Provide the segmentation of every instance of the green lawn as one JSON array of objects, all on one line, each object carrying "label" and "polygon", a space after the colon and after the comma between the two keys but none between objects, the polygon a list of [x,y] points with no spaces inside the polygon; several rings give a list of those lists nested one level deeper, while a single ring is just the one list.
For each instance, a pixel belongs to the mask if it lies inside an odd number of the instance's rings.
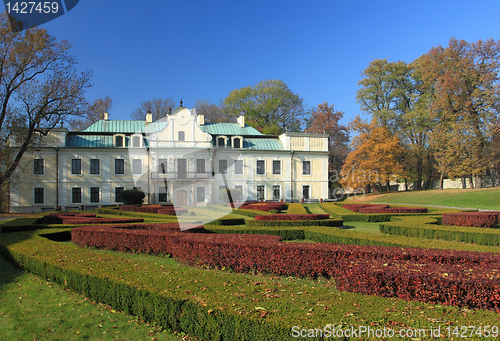
[{"label": "green lawn", "polygon": [[2,275],[0,279],[0,333],[2,340],[168,340],[172,341],[181,339],[157,326],[142,321],[138,318],[114,310],[108,306],[90,301],[85,296],[63,288],[58,285],[17,269],[0,257],[0,271]]},{"label": "green lawn", "polygon": [[366,201],[377,203],[391,203],[414,204],[440,206],[483,209],[500,210],[500,188],[489,188],[485,189],[471,189],[463,190],[459,189],[439,190],[412,191],[408,192],[401,192],[377,195],[366,197]]}]

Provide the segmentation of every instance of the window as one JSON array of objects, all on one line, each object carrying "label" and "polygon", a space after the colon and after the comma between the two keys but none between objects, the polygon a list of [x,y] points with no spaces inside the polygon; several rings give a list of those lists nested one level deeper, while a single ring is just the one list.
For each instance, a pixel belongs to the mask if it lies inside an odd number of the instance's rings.
[{"label": "window", "polygon": [[72,203],[82,203],[82,189],[78,187],[74,188],[72,188]]},{"label": "window", "polygon": [[124,191],[124,187],[115,187],[115,202],[121,202],[123,201],[121,197],[122,192]]},{"label": "window", "polygon": [[166,174],[167,172],[167,159],[159,159],[158,162],[158,173]]},{"label": "window", "polygon": [[232,194],[233,200],[234,201],[240,202],[243,201],[243,186],[235,186],[234,190],[234,194]]},{"label": "window", "polygon": [[158,188],[158,201],[161,202],[166,202],[168,201],[167,192],[167,187],[166,187],[163,186]]},{"label": "window", "polygon": [[182,178],[183,179],[187,178],[187,159],[183,158],[181,159],[177,159],[177,166],[178,178]]},{"label": "window", "polygon": [[226,199],[227,195],[227,190],[226,186],[219,186],[219,200],[223,201],[224,200]]},{"label": "window", "polygon": [[133,159],[132,170],[133,174],[142,174],[142,159]]},{"label": "window", "polygon": [[100,159],[90,159],[90,174],[100,174]]},{"label": "window", "polygon": [[227,160],[219,160],[219,174],[227,174]]},{"label": "window", "polygon": [[185,141],[185,132],[183,131],[179,131],[178,134],[178,141]]},{"label": "window", "polygon": [[273,160],[273,174],[277,175],[281,174],[281,161],[279,160]]},{"label": "window", "polygon": [[265,174],[265,161],[263,160],[257,160],[257,174]]},{"label": "window", "polygon": [[303,199],[308,200],[306,199],[310,199],[310,186],[308,185],[304,185],[303,188]]},{"label": "window", "polygon": [[98,187],[90,187],[90,203],[99,203],[100,201],[100,188]]},{"label": "window", "polygon": [[265,186],[263,185],[258,185],[257,188],[257,200],[265,200]]},{"label": "window", "polygon": [[218,147],[223,148],[225,147],[225,139],[226,138],[221,137],[217,138],[217,143]]},{"label": "window", "polygon": [[132,147],[141,147],[141,136],[133,136],[132,139]]},{"label": "window", "polygon": [[34,169],[34,174],[37,175],[43,175],[44,173],[44,159],[34,159],[34,165],[33,163]]},{"label": "window", "polygon": [[196,202],[204,202],[205,200],[205,188],[203,187],[197,187],[196,194]]},{"label": "window", "polygon": [[310,175],[311,173],[311,162],[309,161],[303,161],[303,175]]},{"label": "window", "polygon": [[81,174],[81,159],[72,159],[71,168],[71,173],[74,174]]},{"label": "window", "polygon": [[234,138],[233,141],[233,147],[236,148],[241,148],[241,138]]},{"label": "window", "polygon": [[125,168],[124,159],[115,159],[115,174],[125,174]]},{"label": "window", "polygon": [[120,135],[116,136],[115,137],[115,146],[118,147],[123,147],[124,145],[124,136]]},{"label": "window", "polygon": [[280,199],[280,186],[278,185],[273,185],[273,199],[276,200]]},{"label": "window", "polygon": [[243,160],[235,160],[235,174],[243,174]]},{"label": "window", "polygon": [[196,172],[199,173],[205,173],[205,159],[197,159],[196,162]]},{"label": "window", "polygon": [[34,188],[34,203],[37,204],[44,203],[44,188]]}]

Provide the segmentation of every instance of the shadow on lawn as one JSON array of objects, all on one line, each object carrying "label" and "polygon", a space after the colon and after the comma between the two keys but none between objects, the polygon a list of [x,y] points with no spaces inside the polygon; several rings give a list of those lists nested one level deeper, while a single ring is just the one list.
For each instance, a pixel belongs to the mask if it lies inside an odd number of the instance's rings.
[{"label": "shadow on lawn", "polygon": [[37,227],[39,226],[31,226],[38,218],[29,218],[21,217],[23,218],[18,218],[0,225],[0,292],[2,292],[4,287],[9,283],[16,281],[16,278],[23,273],[23,270],[16,267],[9,251],[9,245],[22,242],[23,241],[31,238],[35,232],[32,230],[40,228],[44,228],[45,226]]}]

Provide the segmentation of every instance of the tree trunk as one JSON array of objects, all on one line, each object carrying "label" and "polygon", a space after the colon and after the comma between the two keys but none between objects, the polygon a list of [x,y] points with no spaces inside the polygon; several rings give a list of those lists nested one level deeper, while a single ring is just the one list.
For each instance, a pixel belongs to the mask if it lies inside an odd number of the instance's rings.
[{"label": "tree trunk", "polygon": [[390,182],[388,179],[386,183],[387,183],[387,192],[391,192]]},{"label": "tree trunk", "polygon": [[408,191],[408,187],[407,178],[403,179],[405,180],[405,191]]},{"label": "tree trunk", "polygon": [[470,183],[471,189],[474,189],[475,188],[473,180],[473,178],[472,173],[469,177],[469,181]]},{"label": "tree trunk", "polygon": [[475,180],[476,184],[475,188],[481,188],[483,187],[482,180],[482,173],[478,174],[475,175]]},{"label": "tree trunk", "polygon": [[467,188],[466,179],[465,177],[461,177],[462,189],[466,189]]},{"label": "tree trunk", "polygon": [[423,170],[423,161],[421,157],[420,156],[417,158],[416,167],[416,173],[417,177],[416,182],[416,190],[421,190],[422,188]]},{"label": "tree trunk", "polygon": [[439,189],[442,190],[443,190],[444,176],[444,172],[441,172],[439,183]]}]

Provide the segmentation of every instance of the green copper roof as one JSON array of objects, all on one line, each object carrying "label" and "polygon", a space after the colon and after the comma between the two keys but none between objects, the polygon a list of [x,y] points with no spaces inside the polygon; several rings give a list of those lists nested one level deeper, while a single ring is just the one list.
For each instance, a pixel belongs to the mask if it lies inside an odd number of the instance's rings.
[{"label": "green copper roof", "polygon": [[[113,136],[109,135],[105,136],[101,135],[68,135],[66,141],[66,147],[79,148],[116,148],[113,144]],[[128,145],[128,139],[130,138],[126,137],[126,145]]]},{"label": "green copper roof", "polygon": [[[142,132],[151,133],[163,130],[167,125],[167,121],[159,121],[150,123],[146,125],[146,121],[116,120],[100,120],[87,128],[83,132],[104,133],[121,133],[130,134],[138,132]],[[208,123],[200,126],[201,130],[206,133],[213,135],[225,135],[262,136],[264,135],[254,128],[249,126],[242,127],[237,123]]]},{"label": "green copper roof", "polygon": [[87,128],[83,132],[100,132],[105,133],[103,132],[114,133],[133,133],[137,132],[142,131],[145,125],[145,121],[118,120],[100,120]]},{"label": "green copper roof", "polygon": [[200,126],[201,130],[206,133],[213,135],[244,135],[248,136],[250,135],[263,136],[263,134],[258,131],[254,128],[246,125],[243,129],[238,123],[207,123],[204,125]]},{"label": "green copper roof", "polygon": [[243,149],[248,150],[283,150],[283,146],[280,140],[276,138],[244,138]]}]

